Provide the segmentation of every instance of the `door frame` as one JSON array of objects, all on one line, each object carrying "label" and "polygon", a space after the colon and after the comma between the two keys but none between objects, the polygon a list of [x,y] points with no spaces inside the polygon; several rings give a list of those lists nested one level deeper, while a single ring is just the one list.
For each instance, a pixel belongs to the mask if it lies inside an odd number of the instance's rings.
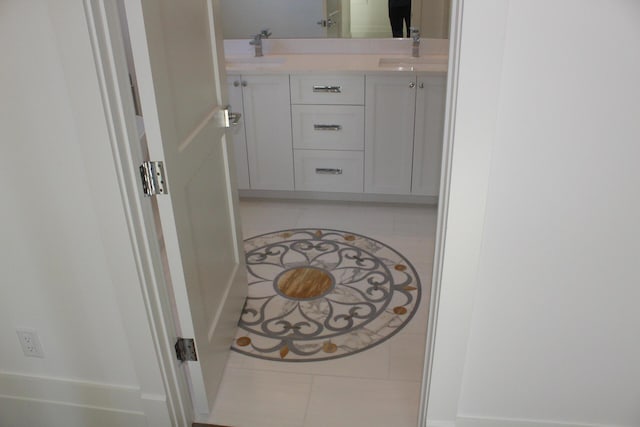
[{"label": "door frame", "polygon": [[420,404],[418,419],[418,427],[426,427],[435,349],[435,344],[442,277],[444,262],[444,251],[446,243],[447,220],[449,212],[449,198],[450,194],[457,105],[462,26],[462,18],[465,0],[451,0],[450,18],[448,72],[447,77],[445,113],[440,187],[438,199],[438,208],[431,288],[429,312],[421,387]]},{"label": "door frame", "polygon": [[[140,202],[138,169],[143,156],[138,140],[120,25],[120,19],[115,2],[100,0],[83,0],[105,112],[105,120],[110,131],[110,140],[114,167],[117,172],[124,210],[128,220],[132,249],[135,254],[140,287],[144,297],[144,307],[121,307],[122,311],[138,313],[142,308],[145,312],[152,334],[154,348],[161,371],[166,394],[165,399],[157,399],[167,408],[170,424],[178,426],[190,426],[195,416],[186,375],[174,364],[173,341],[177,335],[167,282],[163,268],[151,204]],[[451,0],[451,8],[449,58],[443,148],[443,154],[434,261],[424,366],[422,378],[418,427],[427,426],[427,408],[429,399],[442,275],[450,192],[452,156],[456,118],[462,20],[464,0]],[[135,363],[146,363],[143,354],[134,350],[133,345],[131,353]],[[142,377],[138,379],[142,388],[157,379]],[[133,337],[127,336],[128,341],[134,341]]]},{"label": "door frame", "polygon": [[[169,288],[163,265],[152,204],[142,203],[139,170],[140,163],[145,160],[137,130],[132,93],[130,87],[119,13],[115,2],[102,0],[83,0],[100,88],[113,158],[113,163],[117,174],[123,208],[128,221],[131,246],[135,255],[140,289],[144,300],[144,306],[121,306],[119,310],[137,313],[144,309],[150,328],[154,349],[160,369],[166,395],[156,397],[159,406],[164,406],[168,419],[159,420],[158,425],[189,426],[196,419],[186,372],[177,368],[173,348],[177,333],[175,318],[169,294]],[[136,346],[130,345],[132,357],[136,365],[146,363],[146,356],[134,350]],[[143,390],[146,383],[157,383],[158,379],[141,376],[138,380]],[[158,412],[152,408],[145,408],[145,412],[151,423]],[[129,342],[135,341],[135,337],[126,336]]]}]

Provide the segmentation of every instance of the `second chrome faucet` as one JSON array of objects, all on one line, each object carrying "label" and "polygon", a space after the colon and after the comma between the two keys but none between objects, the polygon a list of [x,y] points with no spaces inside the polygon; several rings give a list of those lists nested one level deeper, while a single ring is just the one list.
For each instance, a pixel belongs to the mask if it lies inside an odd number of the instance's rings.
[{"label": "second chrome faucet", "polygon": [[420,39],[420,31],[419,29],[415,27],[411,27],[410,30],[411,37],[413,42],[412,43],[412,57],[419,57]]},{"label": "second chrome faucet", "polygon": [[269,38],[272,34],[269,29],[264,29],[259,33],[253,36],[253,38],[250,42],[250,45],[254,46],[255,50],[255,57],[263,57],[263,47],[262,40]]}]

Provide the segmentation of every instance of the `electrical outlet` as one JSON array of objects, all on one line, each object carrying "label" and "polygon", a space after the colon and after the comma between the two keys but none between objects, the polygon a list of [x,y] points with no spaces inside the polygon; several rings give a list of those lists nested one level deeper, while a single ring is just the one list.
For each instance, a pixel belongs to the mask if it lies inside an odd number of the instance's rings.
[{"label": "electrical outlet", "polygon": [[24,329],[17,329],[16,331],[23,351],[26,356],[31,357],[35,357],[44,358],[44,356],[38,335],[36,330],[22,328]]}]

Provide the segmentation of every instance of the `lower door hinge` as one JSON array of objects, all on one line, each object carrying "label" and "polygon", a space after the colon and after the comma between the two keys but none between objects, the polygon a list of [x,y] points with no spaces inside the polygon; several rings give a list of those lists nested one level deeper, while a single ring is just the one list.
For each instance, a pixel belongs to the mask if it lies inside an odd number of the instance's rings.
[{"label": "lower door hinge", "polygon": [[178,338],[175,344],[176,355],[178,360],[183,361],[198,361],[194,339],[190,338]]},{"label": "lower door hinge", "polygon": [[160,194],[168,194],[168,190],[165,179],[164,166],[161,161],[149,161],[141,163],[140,172],[143,190],[145,196],[149,197]]}]

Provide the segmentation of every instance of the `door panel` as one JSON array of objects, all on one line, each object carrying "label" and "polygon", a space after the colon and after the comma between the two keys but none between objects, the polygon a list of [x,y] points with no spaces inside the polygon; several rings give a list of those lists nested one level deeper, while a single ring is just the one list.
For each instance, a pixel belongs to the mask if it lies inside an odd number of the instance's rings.
[{"label": "door panel", "polygon": [[409,194],[411,189],[411,183],[413,148],[416,90],[416,75],[406,75],[404,76],[366,76],[366,91],[365,120],[367,125],[365,129],[365,192],[370,193],[393,194]]},{"label": "door panel", "polygon": [[244,118],[244,110],[242,97],[241,75],[227,75],[227,87],[229,104],[233,112],[240,112],[243,116],[241,117],[238,125],[230,128],[227,134],[230,139],[230,144],[233,145],[235,163],[237,174],[237,185],[239,189],[250,189],[250,178],[248,164],[247,147]]},{"label": "door panel", "polygon": [[224,78],[221,37],[216,37],[213,14],[214,1],[200,0],[185,0],[178,2],[172,0],[132,1],[125,3],[145,125],[150,159],[164,162],[169,194],[156,197],[157,215],[165,253],[167,274],[171,285],[179,331],[183,336],[195,338],[199,361],[183,365],[189,377],[196,413],[201,419],[207,416],[214,400],[246,293],[246,279],[237,212],[237,198],[231,177],[235,174],[234,162],[230,161],[225,130],[217,127],[215,120],[226,98]]},{"label": "door panel", "polygon": [[290,92],[288,75],[253,75],[243,77],[243,103],[244,107],[249,169],[252,189],[269,190],[294,190],[294,184],[292,141]]},{"label": "door panel", "polygon": [[446,76],[418,76],[418,89],[416,103],[416,117],[412,185],[411,190],[412,194],[431,196],[438,196],[439,190],[442,156],[446,90]]}]

